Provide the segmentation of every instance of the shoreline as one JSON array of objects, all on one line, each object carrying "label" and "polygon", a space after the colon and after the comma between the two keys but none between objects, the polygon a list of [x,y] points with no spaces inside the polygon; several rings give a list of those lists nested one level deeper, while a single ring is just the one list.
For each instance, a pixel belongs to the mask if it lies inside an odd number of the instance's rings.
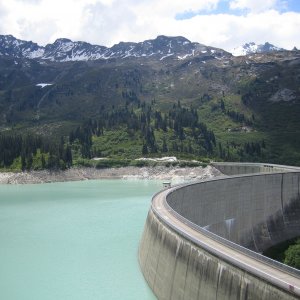
[{"label": "shoreline", "polygon": [[221,175],[220,171],[209,165],[206,167],[186,167],[182,168],[178,167],[167,167],[163,166],[147,167],[130,167],[132,166],[117,168],[100,169],[84,167],[76,168],[71,168],[66,170],[52,171],[46,170],[12,173],[14,172],[0,172],[0,184],[31,184],[56,182],[77,181],[99,179],[143,179],[148,180],[150,179],[174,181],[189,180],[197,180],[209,178]]}]

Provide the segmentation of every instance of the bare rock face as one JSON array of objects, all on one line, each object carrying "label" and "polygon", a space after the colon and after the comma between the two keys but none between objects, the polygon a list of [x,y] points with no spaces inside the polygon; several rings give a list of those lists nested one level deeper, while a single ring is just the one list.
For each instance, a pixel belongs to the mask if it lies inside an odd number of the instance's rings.
[{"label": "bare rock face", "polygon": [[135,167],[110,168],[106,169],[84,168],[73,168],[63,171],[57,171],[53,172],[47,170],[15,173],[10,172],[0,173],[0,184],[27,184],[40,183],[53,182],[76,181],[92,179],[145,179],[168,180],[176,181],[205,179],[217,176],[223,174],[215,168],[211,166],[203,167],[186,168],[158,166],[156,167],[145,167],[141,168]]},{"label": "bare rock face", "polygon": [[285,88],[277,91],[269,100],[269,101],[274,102],[294,102],[292,101],[296,100],[296,95],[295,91]]}]

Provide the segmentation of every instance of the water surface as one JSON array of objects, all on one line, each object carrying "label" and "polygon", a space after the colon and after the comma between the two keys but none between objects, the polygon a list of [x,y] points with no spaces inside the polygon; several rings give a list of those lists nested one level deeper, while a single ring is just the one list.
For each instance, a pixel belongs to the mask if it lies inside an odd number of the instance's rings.
[{"label": "water surface", "polygon": [[155,298],[146,283],[139,269],[137,258],[137,250],[152,195],[162,187],[162,183],[157,181],[133,180],[95,180],[90,181],[28,185],[0,185],[0,299],[11,300],[51,300],[130,299],[150,300]]}]

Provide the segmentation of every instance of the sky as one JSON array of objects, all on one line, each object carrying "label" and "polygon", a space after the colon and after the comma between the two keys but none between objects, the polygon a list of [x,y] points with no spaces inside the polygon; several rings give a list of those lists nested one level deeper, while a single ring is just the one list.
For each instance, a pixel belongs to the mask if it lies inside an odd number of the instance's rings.
[{"label": "sky", "polygon": [[229,51],[247,42],[263,43],[267,41],[279,47],[291,49],[295,46],[300,49],[300,0],[0,0],[0,34],[11,34],[20,39],[33,41],[41,45],[52,43],[58,38],[68,38],[74,41],[85,41],[97,45],[111,46],[122,41],[138,42],[154,38],[159,35],[176,36],[183,36],[194,42],[221,48]]}]

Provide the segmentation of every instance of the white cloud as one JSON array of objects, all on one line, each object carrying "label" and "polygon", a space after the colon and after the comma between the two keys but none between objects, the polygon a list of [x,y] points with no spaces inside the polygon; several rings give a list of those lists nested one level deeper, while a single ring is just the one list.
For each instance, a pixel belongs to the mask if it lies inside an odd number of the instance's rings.
[{"label": "white cloud", "polygon": [[[1,22],[0,27],[0,34],[12,34],[19,38],[27,40],[32,40],[41,44],[52,42],[57,38],[64,37],[74,40],[83,40],[91,43],[110,46],[121,41],[140,41],[151,38],[161,34],[170,35],[182,35],[193,41],[222,48],[229,50],[246,42],[253,41],[259,43],[267,41],[281,47],[290,49],[294,46],[300,47],[300,37],[298,33],[300,26],[300,14],[291,12],[280,13],[275,10],[280,1],[272,0],[233,0],[229,3],[233,9],[246,9],[248,13],[240,16],[228,14],[213,14],[213,10],[221,0],[175,0],[171,1],[163,0],[65,0],[12,0],[1,2],[0,7]],[[176,15],[187,11],[207,13],[211,13],[207,15],[198,15],[186,20],[175,20]]]},{"label": "white cloud", "polygon": [[185,24],[186,30],[191,26],[198,26],[198,30],[189,34],[189,37],[194,40],[203,41],[204,43],[229,50],[247,42],[253,41],[257,43],[263,43],[267,41],[283,48],[291,49],[295,46],[300,45],[300,37],[298,33],[298,29],[300,25],[300,13],[283,13],[281,14],[274,10],[270,10],[259,14],[249,14],[245,16],[224,15],[206,16],[198,16],[189,21],[194,23]]},{"label": "white cloud", "polygon": [[85,5],[87,4],[96,2],[98,0],[65,0],[61,1],[57,0],[40,0],[39,2],[30,0],[25,1],[15,0],[11,0],[3,3],[3,7],[7,11],[0,25],[0,30],[4,33],[10,33],[20,38],[31,39],[40,43],[44,44],[48,42],[52,42],[59,37],[69,36],[72,38],[79,38],[78,34],[80,31],[82,20],[82,11]]},{"label": "white cloud", "polygon": [[232,0],[230,3],[230,8],[233,9],[247,9],[253,12],[260,12],[265,11],[269,9],[275,8],[278,2],[278,0]]},{"label": "white cloud", "polygon": [[[129,0],[125,2],[120,2],[117,4],[113,3],[112,8],[98,3],[85,6],[85,14],[84,22],[81,29],[82,33],[90,37],[94,40],[101,38],[102,43],[106,45],[112,45],[121,41],[139,41],[150,38],[155,38],[158,34],[173,35],[187,35],[180,29],[181,23],[175,19],[176,14],[185,11],[211,10],[216,6],[219,0],[212,0],[199,2],[198,0],[190,0],[186,1],[176,0],[172,1],[172,6],[168,1],[152,0],[145,0],[139,1],[133,0]],[[192,29],[188,28],[189,32]]]},{"label": "white cloud", "polygon": [[138,12],[143,12],[147,14],[155,14],[156,16],[171,17],[175,17],[175,15],[179,13],[191,11],[195,12],[200,11],[204,11],[202,10],[209,11],[215,9],[220,1],[221,0],[206,0],[202,1],[196,0],[174,0],[170,1],[154,0],[148,0],[144,1],[140,1],[136,3],[133,9]]}]

